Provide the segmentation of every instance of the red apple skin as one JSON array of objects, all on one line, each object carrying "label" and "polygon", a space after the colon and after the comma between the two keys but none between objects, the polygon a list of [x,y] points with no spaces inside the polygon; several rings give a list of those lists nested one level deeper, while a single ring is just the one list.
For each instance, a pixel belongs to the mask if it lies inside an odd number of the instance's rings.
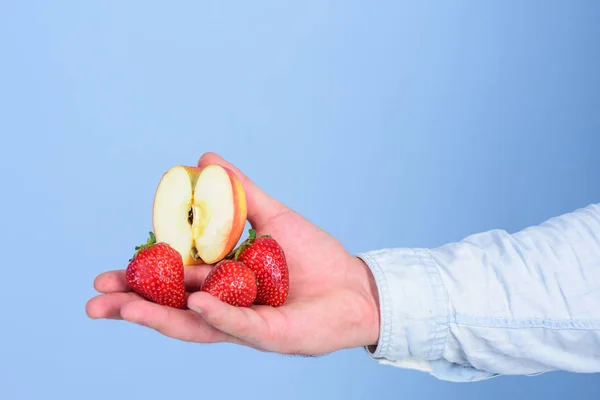
[{"label": "red apple skin", "polygon": [[223,250],[219,255],[216,260],[211,260],[210,264],[220,261],[228,255],[236,246],[244,231],[247,217],[247,203],[244,189],[240,180],[237,176],[230,168],[222,167],[228,173],[232,186],[234,209],[234,217],[230,232],[225,246]]}]

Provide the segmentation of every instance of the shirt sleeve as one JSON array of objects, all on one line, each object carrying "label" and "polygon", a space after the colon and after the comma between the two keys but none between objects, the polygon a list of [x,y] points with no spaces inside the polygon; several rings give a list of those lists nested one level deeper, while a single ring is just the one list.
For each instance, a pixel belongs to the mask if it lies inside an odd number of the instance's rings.
[{"label": "shirt sleeve", "polygon": [[459,382],[472,382],[503,375],[533,375],[557,370],[586,373],[600,372],[600,204],[593,204],[513,234],[498,230],[480,233],[434,249],[410,248],[383,249],[357,254],[372,271],[378,290],[380,309],[380,334],[378,344],[365,349],[372,358],[384,364],[427,372],[443,380]]}]

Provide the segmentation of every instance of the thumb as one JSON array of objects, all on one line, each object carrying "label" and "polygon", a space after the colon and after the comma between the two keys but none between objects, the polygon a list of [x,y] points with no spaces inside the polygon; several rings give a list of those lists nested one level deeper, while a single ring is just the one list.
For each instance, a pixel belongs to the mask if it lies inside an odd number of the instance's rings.
[{"label": "thumb", "polygon": [[277,200],[270,196],[261,189],[236,167],[217,154],[209,152],[202,155],[198,162],[198,167],[203,167],[212,164],[220,165],[233,171],[241,182],[246,196],[248,220],[254,229],[261,230],[268,222],[278,215],[287,210],[287,207]]},{"label": "thumb", "polygon": [[[200,291],[190,295],[188,299],[188,307],[192,310],[201,315],[206,323],[210,326],[255,348],[263,349],[273,344],[272,343],[268,321],[251,307],[238,307],[230,305],[207,293]],[[267,312],[272,311],[269,306],[258,306]]]}]

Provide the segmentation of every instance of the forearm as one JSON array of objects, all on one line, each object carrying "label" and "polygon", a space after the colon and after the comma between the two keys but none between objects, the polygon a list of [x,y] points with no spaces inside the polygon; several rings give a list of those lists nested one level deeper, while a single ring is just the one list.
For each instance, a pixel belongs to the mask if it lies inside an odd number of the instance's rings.
[{"label": "forearm", "polygon": [[532,374],[555,370],[586,372],[600,372],[600,205],[592,205],[511,235],[504,231],[497,230],[470,236],[459,242],[432,249],[388,249],[358,255],[369,265],[378,287],[381,315],[381,328],[378,346],[370,349],[374,358],[412,368],[414,363],[443,379],[465,381],[482,379],[497,374]]}]

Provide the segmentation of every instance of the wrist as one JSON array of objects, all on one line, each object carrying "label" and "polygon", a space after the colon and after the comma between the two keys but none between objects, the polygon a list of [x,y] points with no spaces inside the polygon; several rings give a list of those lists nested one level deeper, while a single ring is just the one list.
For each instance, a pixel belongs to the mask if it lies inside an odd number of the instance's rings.
[{"label": "wrist", "polygon": [[380,309],[378,288],[372,272],[366,263],[358,257],[353,257],[357,266],[361,289],[360,291],[366,305],[366,311],[364,317],[364,323],[361,330],[364,336],[364,340],[363,347],[370,346],[376,346],[379,340],[380,328]]}]

